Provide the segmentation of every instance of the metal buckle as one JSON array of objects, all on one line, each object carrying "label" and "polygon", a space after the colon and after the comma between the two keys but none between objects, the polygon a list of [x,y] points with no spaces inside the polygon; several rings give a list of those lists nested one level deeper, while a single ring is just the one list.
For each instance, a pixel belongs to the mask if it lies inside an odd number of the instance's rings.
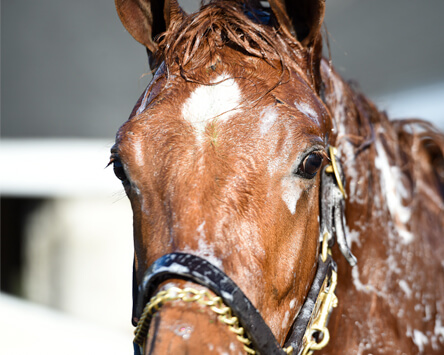
[{"label": "metal buckle", "polygon": [[328,165],[325,171],[328,173],[334,173],[338,186],[340,190],[344,197],[344,198],[348,198],[347,197],[345,190],[343,186],[341,177],[336,160],[337,148],[333,147],[334,146],[329,146],[329,152],[331,163],[332,164]]},{"label": "metal buckle", "polygon": [[[337,297],[334,293],[337,283],[337,274],[333,269],[330,279],[324,281],[323,290],[319,295],[315,312],[316,315],[311,325],[307,330],[304,336],[304,341],[305,345],[301,355],[309,355],[313,353],[313,351],[322,349],[328,344],[330,337],[327,325],[332,309],[338,306],[338,301]],[[315,333],[322,334],[322,338],[320,342],[317,341],[314,336]]]}]

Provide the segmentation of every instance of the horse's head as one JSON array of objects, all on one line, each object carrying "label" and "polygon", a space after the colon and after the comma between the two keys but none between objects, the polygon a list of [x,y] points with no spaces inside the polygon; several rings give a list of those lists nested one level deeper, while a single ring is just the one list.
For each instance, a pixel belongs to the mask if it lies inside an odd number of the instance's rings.
[{"label": "horse's head", "polygon": [[[122,181],[132,206],[134,216],[135,284],[140,285],[149,266],[164,254],[179,252],[200,256],[225,272],[243,291],[260,313],[279,342],[283,343],[303,303],[315,275],[319,245],[319,216],[320,170],[325,160],[325,151],[331,119],[319,96],[321,88],[319,72],[321,42],[320,27],[323,17],[324,1],[270,1],[271,9],[262,8],[257,1],[213,1],[191,16],[186,15],[175,1],[115,0],[122,21],[132,35],[147,47],[151,65],[155,72],[153,80],[139,100],[130,118],[119,131],[112,152],[115,173]],[[189,315],[187,310],[197,306],[171,303],[157,318],[156,338],[151,343],[153,353],[184,349],[198,322],[205,314]],[[217,334],[211,333],[211,343],[230,351],[236,348],[218,327]],[[173,278],[163,283],[160,287],[181,286],[189,281]],[[193,348],[194,352],[212,350],[202,341],[203,348]]]}]

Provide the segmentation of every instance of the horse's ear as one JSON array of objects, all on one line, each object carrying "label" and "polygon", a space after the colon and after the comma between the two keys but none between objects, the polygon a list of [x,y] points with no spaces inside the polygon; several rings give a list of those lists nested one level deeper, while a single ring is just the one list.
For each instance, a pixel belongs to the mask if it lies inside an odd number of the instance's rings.
[{"label": "horse's ear", "polygon": [[320,33],[325,11],[325,0],[269,0],[270,6],[281,28],[286,34],[294,37],[305,47],[309,47],[313,45]]},{"label": "horse's ear", "polygon": [[153,54],[158,48],[156,37],[167,30],[173,22],[182,20],[185,14],[178,4],[177,0],[115,0],[116,8],[121,21],[130,34],[139,42],[145,46]]},{"label": "horse's ear", "polygon": [[310,74],[315,90],[320,94],[322,87],[322,80],[320,72],[320,66],[322,55],[322,40],[321,31],[325,10],[325,0],[268,0],[271,9],[279,25],[279,30],[283,32],[287,35],[294,38],[307,50],[306,54],[306,69]]}]

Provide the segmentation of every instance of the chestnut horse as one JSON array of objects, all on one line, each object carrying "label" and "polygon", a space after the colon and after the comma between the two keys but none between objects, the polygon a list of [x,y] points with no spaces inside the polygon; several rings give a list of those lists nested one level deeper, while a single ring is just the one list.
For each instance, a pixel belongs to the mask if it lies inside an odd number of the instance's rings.
[{"label": "chestnut horse", "polygon": [[[174,0],[116,0],[117,13],[130,34],[146,47],[154,78],[138,101],[128,121],[120,129],[110,158],[130,200],[134,217],[134,295],[133,324],[138,324],[135,352],[147,354],[307,354],[330,343],[319,353],[334,354],[444,354],[444,136],[427,123],[416,120],[390,122],[371,102],[341,79],[322,55],[321,28],[326,0],[269,0],[269,7],[257,0],[215,0],[203,5],[197,13],[187,15]],[[334,306],[327,329],[323,327]],[[314,326],[322,318],[321,326]]]}]

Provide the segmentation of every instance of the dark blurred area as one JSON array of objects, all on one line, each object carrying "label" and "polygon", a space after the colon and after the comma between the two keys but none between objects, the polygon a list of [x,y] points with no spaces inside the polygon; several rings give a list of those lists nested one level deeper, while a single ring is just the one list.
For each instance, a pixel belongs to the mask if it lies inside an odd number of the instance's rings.
[{"label": "dark blurred area", "polygon": [[1,239],[0,237],[1,245],[1,276],[0,281],[1,287],[1,291],[19,296],[23,296],[23,292],[21,280],[21,276],[23,269],[23,263],[24,257],[23,253],[25,238],[25,228],[27,219],[31,213],[40,206],[42,202],[40,198],[17,198],[3,197],[1,201],[0,209],[1,213]]}]

